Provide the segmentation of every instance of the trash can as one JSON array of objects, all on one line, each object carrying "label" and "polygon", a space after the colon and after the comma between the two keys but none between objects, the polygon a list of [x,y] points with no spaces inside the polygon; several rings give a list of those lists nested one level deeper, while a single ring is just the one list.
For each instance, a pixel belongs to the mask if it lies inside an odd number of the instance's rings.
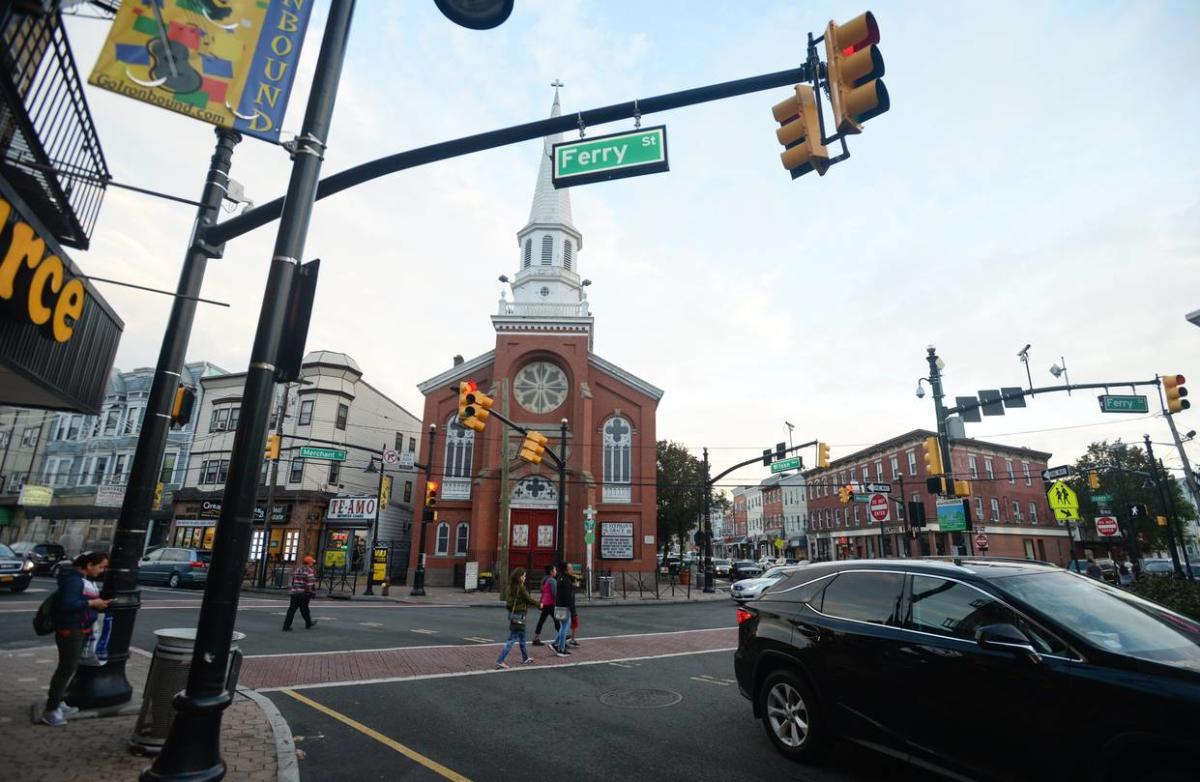
[{"label": "trash can", "polygon": [[[157,640],[146,682],[139,716],[129,740],[132,747],[143,754],[156,755],[165,743],[175,712],[173,701],[175,695],[186,688],[196,635],[196,628],[167,628],[154,631]],[[234,631],[226,682],[227,690],[235,690],[240,667],[241,653],[236,643],[245,637],[244,633]]]},{"label": "trash can", "polygon": [[610,575],[602,575],[598,577],[599,583],[599,598],[612,598],[613,596],[614,577]]}]

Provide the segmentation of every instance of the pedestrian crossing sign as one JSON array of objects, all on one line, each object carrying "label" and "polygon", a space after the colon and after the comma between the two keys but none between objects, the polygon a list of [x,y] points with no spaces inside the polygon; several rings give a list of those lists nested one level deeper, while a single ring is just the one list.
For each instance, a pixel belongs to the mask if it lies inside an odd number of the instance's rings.
[{"label": "pedestrian crossing sign", "polygon": [[1060,479],[1052,485],[1047,492],[1048,501],[1057,521],[1080,521],[1078,498],[1076,492]]}]

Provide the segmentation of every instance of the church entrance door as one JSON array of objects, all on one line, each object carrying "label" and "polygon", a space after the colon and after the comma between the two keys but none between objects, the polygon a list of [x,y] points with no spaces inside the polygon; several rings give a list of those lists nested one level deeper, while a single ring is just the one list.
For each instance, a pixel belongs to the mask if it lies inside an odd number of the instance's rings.
[{"label": "church entrance door", "polygon": [[557,511],[553,509],[529,509],[513,508],[511,512],[509,559],[509,572],[516,567],[525,567],[530,573],[527,579],[527,585],[534,585],[538,583],[546,565],[553,562],[556,548],[555,533],[557,517]]}]

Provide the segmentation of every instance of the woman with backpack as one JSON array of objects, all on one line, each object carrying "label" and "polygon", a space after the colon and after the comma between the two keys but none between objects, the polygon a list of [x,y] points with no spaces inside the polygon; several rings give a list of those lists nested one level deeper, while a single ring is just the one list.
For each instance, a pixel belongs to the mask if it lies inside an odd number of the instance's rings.
[{"label": "woman with backpack", "polygon": [[540,602],[541,612],[536,626],[532,645],[544,645],[540,638],[540,634],[548,617],[553,620],[556,633],[559,628],[559,621],[553,617],[555,604],[557,567],[551,562],[545,566],[545,575],[541,583],[540,592]]},{"label": "woman with backpack", "polygon": [[59,660],[50,682],[46,706],[40,722],[57,727],[66,725],[66,718],[78,712],[78,708],[63,703],[67,688],[76,671],[86,641],[96,617],[95,610],[104,610],[109,606],[110,600],[86,597],[84,579],[95,580],[103,574],[108,565],[108,556],[105,552],[92,551],[83,553],[74,560],[71,567],[59,567],[57,590],[49,599]]},{"label": "woman with backpack", "polygon": [[507,606],[510,633],[496,664],[496,669],[503,669],[509,666],[504,662],[514,643],[519,643],[523,665],[535,662],[528,653],[525,640],[526,617],[529,608],[537,603],[525,587],[526,573],[525,568],[517,567],[512,573]]},{"label": "woman with backpack", "polygon": [[570,654],[567,648],[567,636],[570,629],[570,619],[575,606],[574,587],[574,582],[565,563],[559,563],[555,605],[555,618],[559,625],[555,641],[552,646],[558,656],[565,656]]}]

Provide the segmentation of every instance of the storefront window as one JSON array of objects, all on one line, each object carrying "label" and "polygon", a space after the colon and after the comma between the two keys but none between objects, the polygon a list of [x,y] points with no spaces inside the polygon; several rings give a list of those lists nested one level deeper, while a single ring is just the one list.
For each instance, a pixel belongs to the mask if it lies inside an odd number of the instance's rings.
[{"label": "storefront window", "polygon": [[283,559],[288,562],[295,562],[297,555],[299,540],[299,530],[286,530],[285,533]]}]

